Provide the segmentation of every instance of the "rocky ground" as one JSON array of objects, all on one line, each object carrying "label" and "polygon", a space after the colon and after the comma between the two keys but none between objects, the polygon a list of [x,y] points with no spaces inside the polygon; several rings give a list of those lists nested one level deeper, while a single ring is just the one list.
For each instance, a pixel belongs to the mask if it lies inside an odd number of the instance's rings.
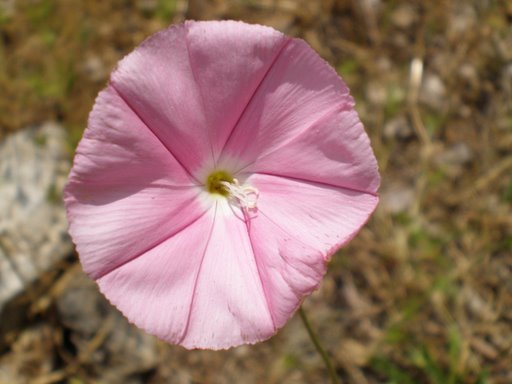
[{"label": "rocky ground", "polygon": [[381,0],[188,0],[0,0],[0,383],[323,383],[328,376],[299,319],[295,317],[277,336],[264,343],[219,352],[191,351],[165,344],[135,329],[99,295],[95,284],[83,275],[66,232],[60,193],[74,151],[97,93],[103,87],[114,64],[147,36],[171,23],[187,19],[237,19],[269,25],[290,35],[303,38],[335,67],[351,88],[376,153],[382,174],[381,205],[367,226],[351,244],[335,255],[320,289],[303,304],[330,354],[342,383],[512,383],[512,3],[506,0],[385,1]]}]

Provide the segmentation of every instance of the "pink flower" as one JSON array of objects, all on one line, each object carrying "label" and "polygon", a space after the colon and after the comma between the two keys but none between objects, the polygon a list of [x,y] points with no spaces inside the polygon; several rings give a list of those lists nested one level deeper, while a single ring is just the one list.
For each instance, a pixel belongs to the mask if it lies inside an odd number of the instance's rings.
[{"label": "pink flower", "polygon": [[286,323],[305,297],[319,285],[331,255],[354,236],[376,208],[379,179],[376,161],[346,84],[304,41],[287,37],[271,28],[230,21],[218,22],[186,22],[153,35],[119,63],[106,89],[99,94],[77,152],[64,196],[71,230],[85,273],[96,280],[103,294],[134,324],[168,342],[190,348],[220,349],[267,339]]}]

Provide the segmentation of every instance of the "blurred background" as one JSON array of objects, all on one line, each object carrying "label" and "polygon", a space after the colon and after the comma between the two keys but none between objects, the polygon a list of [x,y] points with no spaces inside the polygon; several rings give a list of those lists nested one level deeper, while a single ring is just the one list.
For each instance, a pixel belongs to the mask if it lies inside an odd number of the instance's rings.
[{"label": "blurred background", "polygon": [[76,145],[82,134],[96,95],[105,85],[117,61],[153,32],[185,19],[238,19],[272,26],[289,35],[303,38],[336,69],[350,87],[377,156],[383,180],[379,209],[358,236],[334,257],[320,289],[303,303],[343,383],[512,383],[512,2],[505,0],[317,0],[0,0],[0,383],[327,383],[327,374],[297,315],[271,341],[224,351],[189,351],[165,344],[132,327],[99,294],[95,284],[83,275],[66,230],[61,194]]}]

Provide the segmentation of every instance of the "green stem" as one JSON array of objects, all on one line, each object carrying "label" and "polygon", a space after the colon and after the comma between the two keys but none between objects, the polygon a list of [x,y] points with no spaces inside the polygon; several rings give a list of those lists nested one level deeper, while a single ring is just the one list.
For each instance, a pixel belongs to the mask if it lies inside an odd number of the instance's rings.
[{"label": "green stem", "polygon": [[309,321],[301,305],[299,309],[299,313],[302,321],[306,329],[308,334],[316,349],[319,354],[324,362],[330,376],[332,384],[338,384],[338,378],[337,374],[327,353],[321,344],[317,336],[313,330]]}]

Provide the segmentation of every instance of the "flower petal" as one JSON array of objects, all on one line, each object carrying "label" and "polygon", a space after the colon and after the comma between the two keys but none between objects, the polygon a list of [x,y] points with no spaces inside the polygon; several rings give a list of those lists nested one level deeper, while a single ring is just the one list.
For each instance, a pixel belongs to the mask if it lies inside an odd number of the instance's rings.
[{"label": "flower petal", "polygon": [[208,128],[204,116],[200,93],[190,65],[186,39],[187,28],[184,23],[154,34],[121,61],[111,76],[111,84],[119,93],[126,102],[153,132],[168,150],[186,169],[192,175],[200,168],[205,161],[210,161],[213,157],[208,135]]},{"label": "flower petal", "polygon": [[113,88],[109,87],[100,93],[90,117],[88,127],[77,149],[73,167],[64,194],[70,228],[70,233],[76,245],[85,271],[95,279],[146,251],[199,217],[207,208],[196,199],[202,188],[195,185],[180,164],[173,159],[159,141],[126,104]]},{"label": "flower petal", "polygon": [[226,154],[236,158],[240,157],[248,162],[254,161],[257,157],[272,151],[274,147],[288,140],[307,128],[335,106],[353,103],[346,86],[328,64],[302,40],[293,39],[284,48],[251,100],[226,146]]},{"label": "flower petal", "polygon": [[218,22],[187,22],[188,33],[187,38],[190,57],[190,64],[201,93],[206,118],[211,134],[212,145],[217,158],[219,153],[248,103],[288,40],[283,34],[271,28],[258,25],[249,25],[241,22],[231,21],[222,21]]},{"label": "flower petal", "polygon": [[[284,48],[255,94],[229,140],[222,157],[240,159],[240,169],[247,171],[258,171],[291,175],[302,178],[325,182],[329,179],[332,184],[375,193],[379,183],[376,162],[370,148],[368,139],[356,114],[353,110],[354,103],[345,84],[328,64],[323,60],[303,41],[294,39]],[[316,173],[317,167],[322,169],[322,175]]]},{"label": "flower petal", "polygon": [[351,108],[340,108],[332,111],[321,118],[306,130],[301,132],[273,151],[256,159],[254,163],[244,169],[244,172],[264,173],[317,182],[372,194],[376,193],[380,183],[377,163],[368,138],[360,121],[356,111]]},{"label": "flower petal", "polygon": [[131,321],[148,332],[171,343],[180,344],[187,348],[202,348],[221,349],[245,343],[253,343],[270,337],[275,331],[267,305],[258,270],[244,222],[235,217],[226,201],[219,200],[214,215],[212,210],[188,227],[139,258],[125,264],[98,280],[101,290]]},{"label": "flower petal", "polygon": [[[187,22],[155,34],[119,63],[108,88],[99,95],[77,154],[65,195],[71,234],[86,272],[97,281],[101,290],[132,322],[164,340],[190,348],[220,349],[267,339],[283,326],[307,295],[319,285],[330,256],[356,234],[377,206],[378,167],[346,86],[336,73],[303,41],[289,38],[269,28],[230,22]],[[234,200],[208,194],[202,185],[211,172],[226,169],[245,185],[258,189],[257,210],[241,211]]]},{"label": "flower petal", "polygon": [[202,264],[198,280],[187,332],[181,344],[188,348],[201,348],[222,349],[247,343],[251,344],[271,337],[276,331],[268,306],[265,292],[260,275],[260,269],[252,249],[245,222],[235,215],[226,200],[219,200],[214,225]]},{"label": "flower petal", "polygon": [[349,241],[360,229],[366,222],[378,203],[378,196],[368,193],[363,193],[317,183],[269,175],[254,174],[248,178],[247,182],[259,190],[258,209],[258,218],[251,221],[256,228],[259,224],[259,214],[263,215],[280,227],[290,237],[319,252],[324,260],[328,260],[335,251]]},{"label": "flower petal", "polygon": [[261,277],[276,329],[282,327],[298,307],[304,296],[312,292],[319,284],[326,270],[326,263],[334,252],[352,238],[367,220],[377,205],[378,199],[375,195],[303,181],[268,175],[253,174],[246,179],[246,183],[259,189],[258,210],[248,223],[253,248],[260,270]]},{"label": "flower petal", "polygon": [[179,344],[186,332],[197,278],[208,240],[208,235],[211,231],[214,218],[213,214],[206,213],[191,225],[169,238],[140,257],[122,265],[97,280],[101,291],[130,321],[147,332],[174,344]]},{"label": "flower petal", "polygon": [[249,231],[254,253],[259,265],[261,278],[266,294],[268,307],[273,319],[276,329],[283,327],[301,303],[303,298],[317,288],[326,270],[326,262],[321,251],[301,241],[292,233],[286,231],[260,210],[257,217],[249,222]]}]

